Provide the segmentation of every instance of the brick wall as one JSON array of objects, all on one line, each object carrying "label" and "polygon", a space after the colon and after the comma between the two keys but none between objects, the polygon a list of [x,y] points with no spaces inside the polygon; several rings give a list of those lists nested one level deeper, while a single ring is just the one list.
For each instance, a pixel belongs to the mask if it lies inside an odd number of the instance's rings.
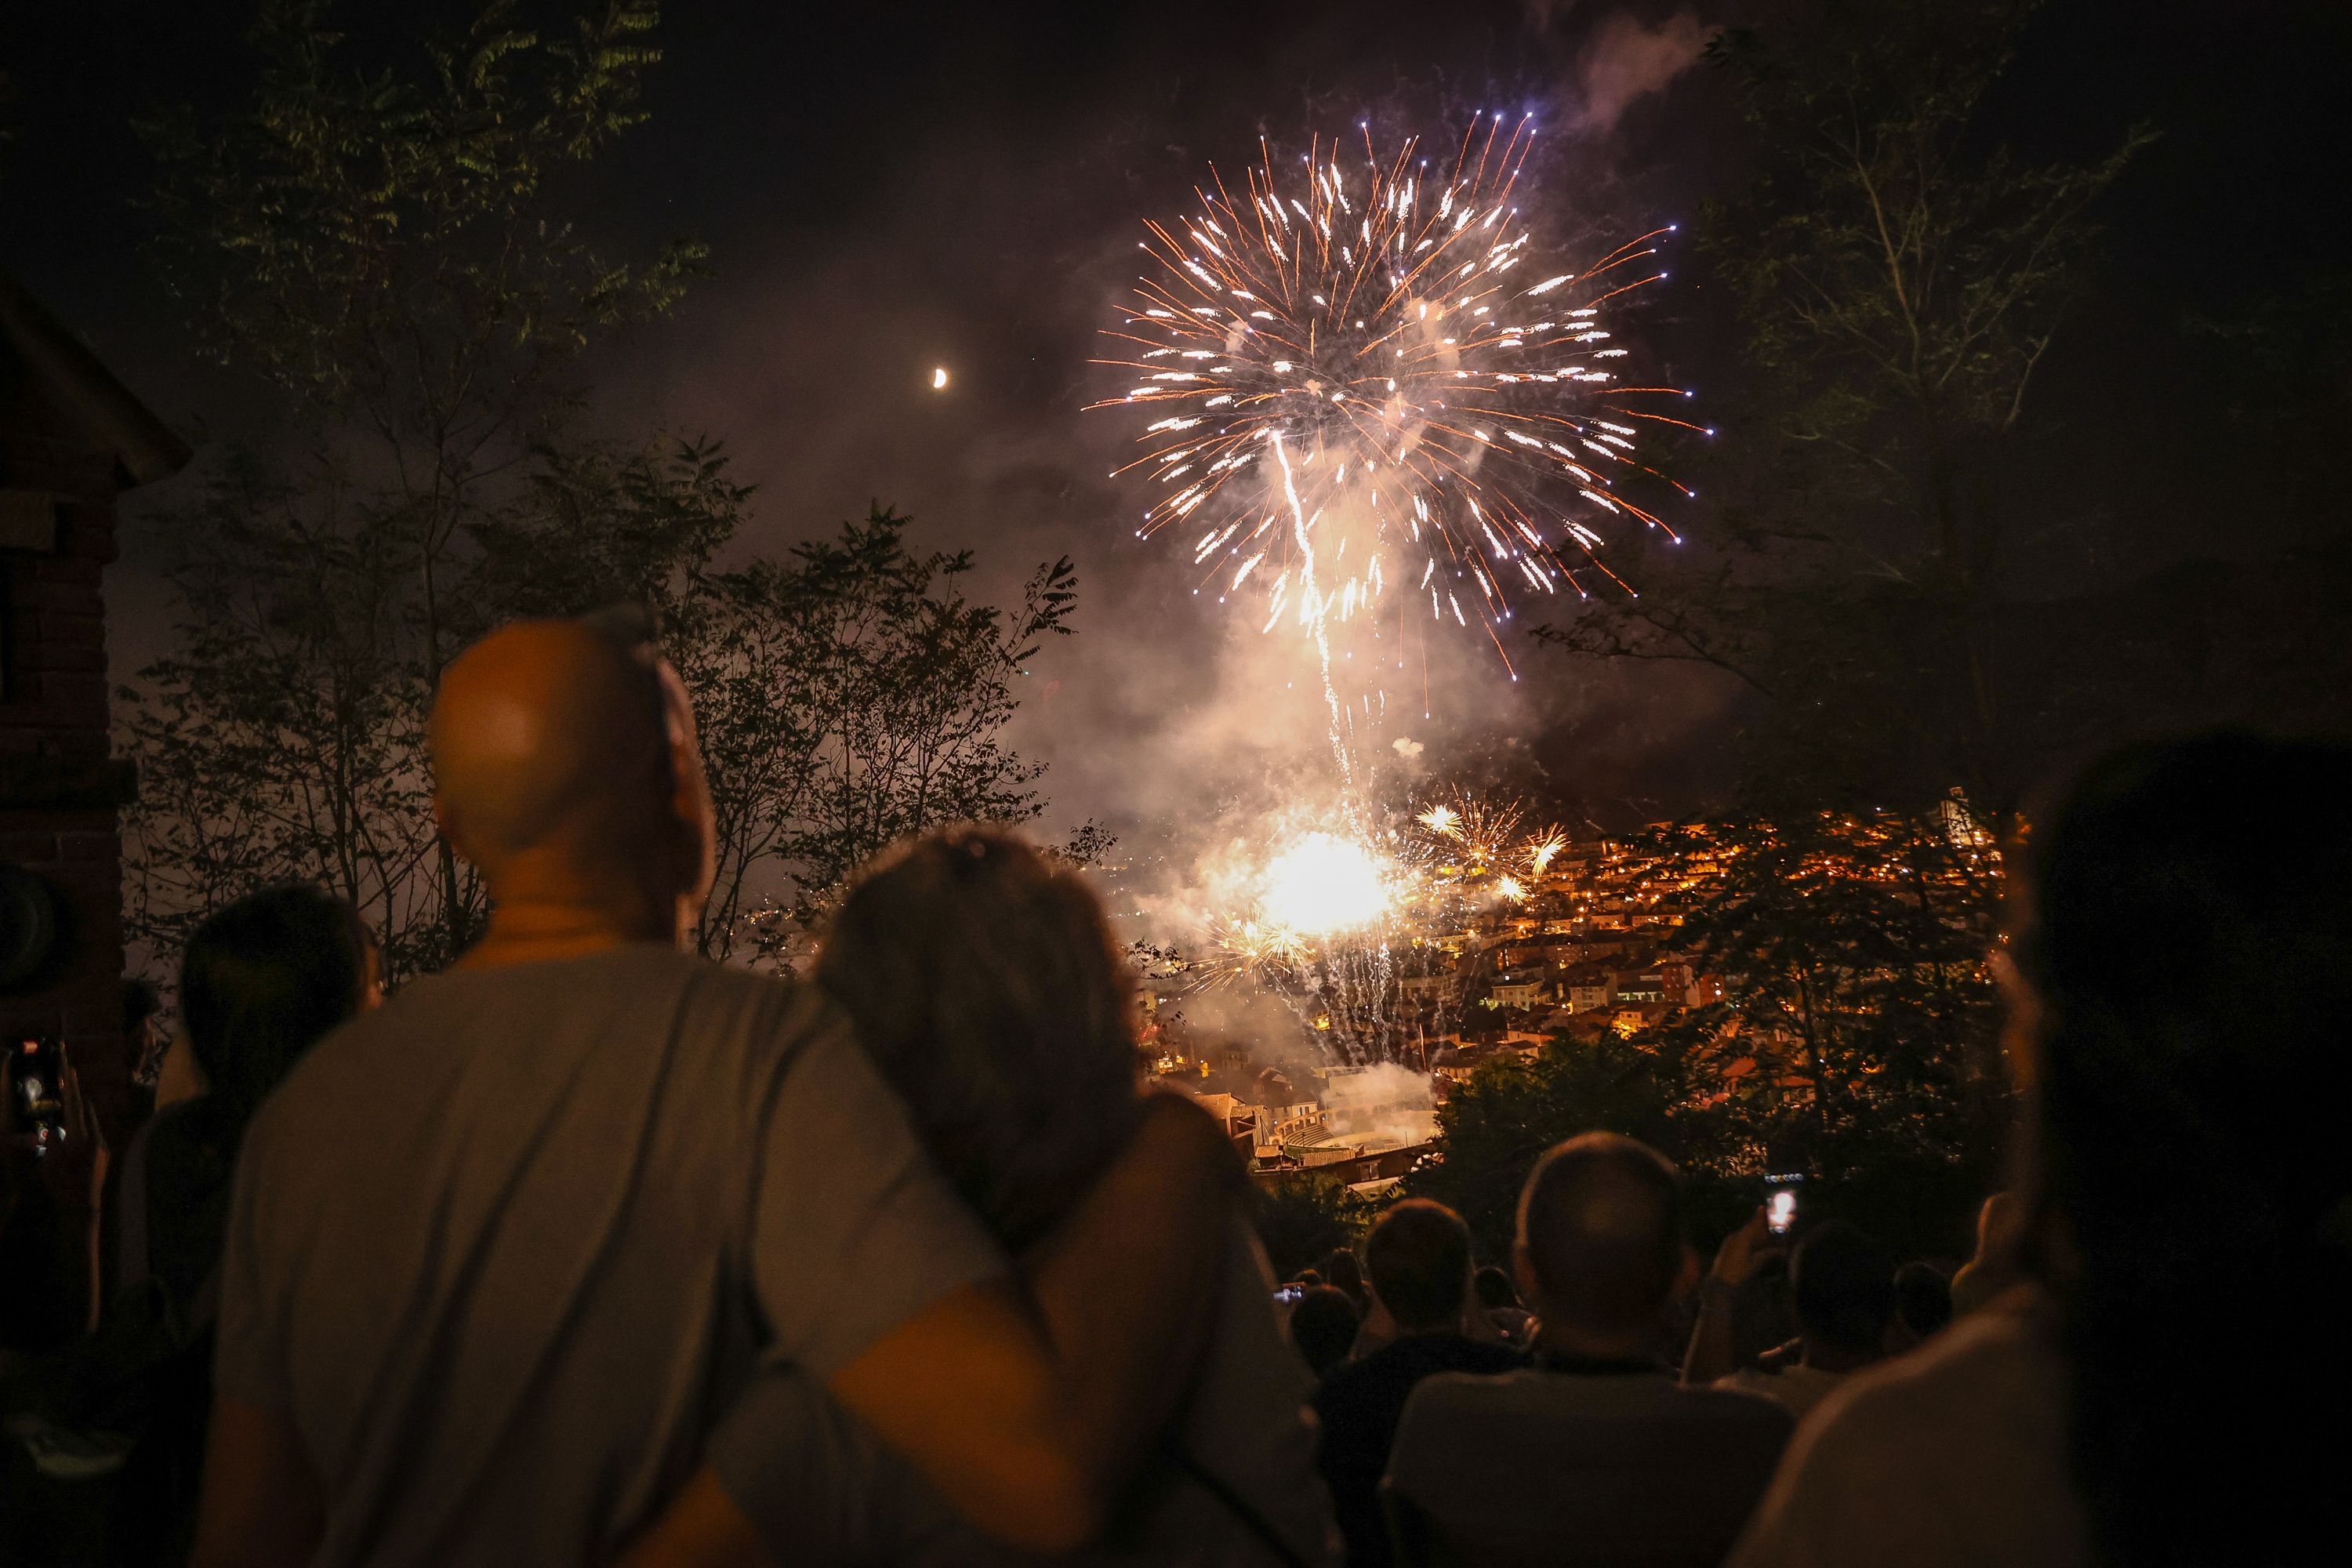
[{"label": "brick wall", "polygon": [[56,549],[0,551],[0,606],[5,606],[6,689],[0,696],[0,858],[39,877],[56,898],[58,931],[55,951],[40,971],[0,996],[0,1033],[61,1035],[97,1110],[113,1130],[125,1115],[129,1073],[122,1033],[119,804],[129,797],[130,770],[110,758],[102,572],[115,555],[115,465],[26,390],[0,374],[0,487],[58,497]]},{"label": "brick wall", "polygon": [[90,507],[61,506],[60,554],[47,556],[11,551],[5,563],[7,690],[0,704],[0,754],[95,761],[109,755],[108,700],[101,570],[114,553],[111,518]]}]

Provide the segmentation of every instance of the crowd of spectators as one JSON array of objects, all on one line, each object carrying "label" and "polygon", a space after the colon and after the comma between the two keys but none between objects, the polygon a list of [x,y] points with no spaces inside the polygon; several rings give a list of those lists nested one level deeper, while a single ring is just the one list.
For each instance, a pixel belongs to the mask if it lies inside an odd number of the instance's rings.
[{"label": "crowd of spectators", "polygon": [[315,889],[268,888],[211,915],[185,943],[170,1048],[150,990],[125,995],[152,1110],[109,1135],[65,1084],[67,1144],[37,1160],[0,1125],[0,1563],[812,1563],[1735,1564],[1737,1568],[2293,1562],[2330,1556],[2325,1429],[2352,1383],[2335,1313],[2352,1278],[2352,1201],[2333,1152],[2352,984],[2352,752],[2219,735],[2109,757],[2041,812],[2002,970],[2021,1119],[2012,1184],[1980,1212],[1976,1254],[1950,1274],[1829,1215],[1781,1237],[1759,1212],[1700,1262],[1683,1173],[1639,1141],[1596,1131],[1552,1147],[1524,1175],[1510,1256],[1478,1259],[1460,1215],[1421,1198],[1391,1205],[1350,1248],[1279,1287],[1249,1223],[1247,1185],[1219,1126],[1180,1096],[1140,1091],[1128,968],[1084,879],[1010,834],[970,826],[925,836],[868,867],[840,906],[806,981],[731,972],[680,952],[711,875],[709,796],[684,691],[638,624],[622,616],[508,626],[449,667],[430,730],[438,820],[490,893],[488,928],[456,966],[383,997],[373,946],[348,905]]}]

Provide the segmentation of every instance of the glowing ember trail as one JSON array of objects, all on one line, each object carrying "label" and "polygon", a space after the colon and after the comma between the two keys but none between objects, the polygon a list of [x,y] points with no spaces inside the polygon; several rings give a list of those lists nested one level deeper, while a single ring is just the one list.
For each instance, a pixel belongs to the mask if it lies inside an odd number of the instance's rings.
[{"label": "glowing ember trail", "polygon": [[1681,388],[1622,385],[1614,363],[1627,354],[1603,323],[1606,301],[1666,276],[1654,267],[1658,229],[1581,268],[1540,257],[1511,201],[1535,134],[1527,118],[1507,130],[1500,114],[1475,121],[1448,159],[1421,156],[1415,140],[1383,156],[1365,131],[1360,154],[1321,141],[1285,176],[1267,151],[1236,195],[1213,173],[1196,216],[1171,225],[1147,222],[1150,262],[1106,363],[1135,373],[1124,395],[1092,405],[1140,410],[1147,453],[1134,462],[1160,489],[1138,534],[1181,527],[1205,593],[1254,598],[1264,631],[1288,623],[1308,632],[1328,663],[1334,628],[1399,637],[1381,664],[1402,666],[1406,625],[1483,626],[1497,648],[1519,595],[1587,595],[1603,578],[1630,592],[1599,557],[1609,531],[1635,524],[1678,535],[1635,497],[1679,486],[1645,463],[1635,441],[1647,426],[1697,427],[1657,410]]}]

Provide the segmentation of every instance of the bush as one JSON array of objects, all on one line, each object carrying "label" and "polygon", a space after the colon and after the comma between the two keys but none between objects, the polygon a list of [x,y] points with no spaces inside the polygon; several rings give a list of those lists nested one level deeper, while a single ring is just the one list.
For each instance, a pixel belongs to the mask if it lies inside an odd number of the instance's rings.
[{"label": "bush", "polygon": [[1354,1248],[1382,1205],[1350,1194],[1343,1184],[1331,1177],[1307,1174],[1257,1188],[1253,1218],[1278,1279],[1289,1280],[1339,1248]]},{"label": "bush", "polygon": [[[1405,1180],[1401,1195],[1429,1197],[1456,1209],[1469,1226],[1481,1260],[1508,1266],[1519,1191],[1538,1158],[1552,1145],[1584,1132],[1602,1130],[1639,1138],[1676,1162],[1690,1183],[1689,1238],[1704,1258],[1762,1201],[1762,1175],[1780,1165],[1752,1105],[1707,1093],[1668,1031],[1622,1039],[1607,1035],[1587,1042],[1557,1036],[1533,1061],[1491,1063],[1455,1089],[1440,1112],[1437,1147]],[[1801,1205],[1805,1223],[1835,1216],[1860,1224],[1906,1257],[1965,1257],[1977,1203],[2000,1182],[2000,1150],[1990,1139],[1959,1157],[1882,1139],[1859,1160],[1827,1174],[1813,1170]]]},{"label": "bush", "polygon": [[1532,1064],[1491,1063],[1457,1086],[1439,1112],[1439,1149],[1405,1178],[1402,1195],[1430,1197],[1457,1210],[1469,1226],[1481,1260],[1508,1267],[1519,1190],[1538,1157],[1551,1145],[1583,1131],[1608,1131],[1636,1137],[1679,1159],[1682,1142],[1672,1123],[1673,1088],[1662,1072],[1663,1058],[1609,1036],[1585,1043],[1556,1036]]}]

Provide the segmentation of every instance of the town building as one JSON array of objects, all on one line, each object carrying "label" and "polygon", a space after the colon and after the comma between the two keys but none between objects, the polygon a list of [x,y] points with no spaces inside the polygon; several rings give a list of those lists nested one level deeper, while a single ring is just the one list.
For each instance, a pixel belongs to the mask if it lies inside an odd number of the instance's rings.
[{"label": "town building", "polygon": [[1615,972],[1601,965],[1588,965],[1564,972],[1559,982],[1561,999],[1570,1014],[1581,1014],[1608,1006],[1613,995],[1616,979]]},{"label": "town building", "polygon": [[116,556],[116,500],[123,491],[170,477],[190,461],[190,450],[14,279],[0,272],[0,1037],[61,1039],[110,1139],[128,1126],[131,1097],[124,1016],[119,811],[135,797],[134,767],[110,752],[103,570]]},{"label": "town building", "polygon": [[1518,1010],[1531,1010],[1549,1001],[1551,986],[1548,976],[1538,973],[1534,975],[1521,974],[1498,975],[1489,988],[1489,999],[1494,1006]]}]

